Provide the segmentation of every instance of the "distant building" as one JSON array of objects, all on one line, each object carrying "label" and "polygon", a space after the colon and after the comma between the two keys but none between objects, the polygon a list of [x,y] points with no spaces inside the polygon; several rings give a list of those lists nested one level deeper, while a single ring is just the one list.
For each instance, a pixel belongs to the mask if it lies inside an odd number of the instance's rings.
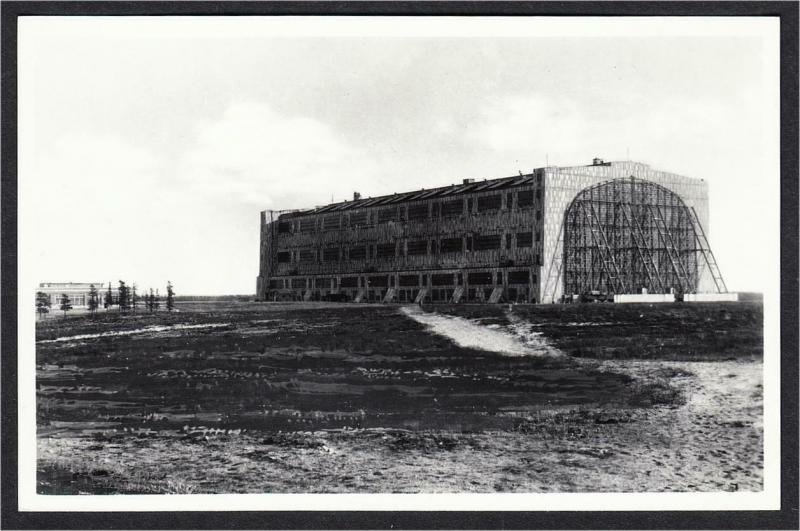
[{"label": "distant building", "polygon": [[[75,283],[71,282],[63,283],[48,283],[40,283],[38,291],[47,294],[50,298],[52,309],[57,309],[61,302],[62,295],[65,294],[69,297],[71,305],[75,309],[83,309],[88,308],[89,295],[91,283]],[[99,308],[103,308],[103,301],[108,289],[108,283],[97,282],[93,284],[98,292],[98,298]],[[117,300],[118,289],[112,286],[112,296],[115,301]]]},{"label": "distant building", "polygon": [[460,184],[364,199],[356,192],[352,200],[301,211],[264,211],[261,216],[260,259],[257,293],[261,300],[334,300],[404,302],[438,301],[445,302],[550,302],[587,296],[605,299],[621,293],[687,293],[727,291],[708,244],[708,188],[705,181],[657,170],[636,161],[606,162],[596,158],[589,166],[539,168],[517,176],[479,181],[466,179]]}]

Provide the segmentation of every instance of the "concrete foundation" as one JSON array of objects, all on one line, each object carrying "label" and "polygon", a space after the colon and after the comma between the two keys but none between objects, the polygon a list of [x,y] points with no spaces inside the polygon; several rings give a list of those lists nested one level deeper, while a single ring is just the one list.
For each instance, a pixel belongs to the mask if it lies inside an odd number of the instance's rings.
[{"label": "concrete foundation", "polygon": [[738,293],[699,293],[695,294],[684,294],[684,302],[734,302],[738,301]]},{"label": "concrete foundation", "polygon": [[614,303],[662,303],[675,302],[675,294],[653,294],[649,293],[647,294],[618,294],[614,295]]}]

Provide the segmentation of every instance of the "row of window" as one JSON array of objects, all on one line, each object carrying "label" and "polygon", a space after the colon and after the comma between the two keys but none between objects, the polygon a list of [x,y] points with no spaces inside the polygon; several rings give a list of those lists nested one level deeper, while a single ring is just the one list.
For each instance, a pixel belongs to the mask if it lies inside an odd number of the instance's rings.
[{"label": "row of window", "polygon": [[[85,294],[68,294],[68,298],[71,305],[76,306],[82,306],[86,305],[87,297]],[[50,293],[50,301],[52,305],[57,305],[61,303],[62,294],[56,293]]]},{"label": "row of window", "polygon": [[[380,274],[364,276],[348,276],[339,278],[337,283],[337,278],[326,277],[306,278],[275,278],[269,280],[269,289],[316,289],[383,288],[433,286],[437,287],[446,286],[462,286],[465,280],[470,285],[504,285],[502,272],[481,271],[465,273],[400,274],[396,275]],[[536,283],[537,275],[531,275],[530,270],[507,271],[507,285],[526,285],[530,282]]]},{"label": "row of window", "polygon": [[[296,220],[278,221],[278,233],[306,232],[336,230],[346,227],[353,228],[400,220],[423,221],[432,218],[458,217],[465,213],[475,213],[489,212],[505,209],[509,210],[533,207],[534,201],[541,202],[541,190],[527,190],[514,193],[501,193],[473,198],[473,197],[405,206],[396,206],[357,211],[344,216],[339,214],[303,217]],[[541,219],[541,211],[537,210],[535,214],[536,220]]]},{"label": "row of window", "polygon": [[[276,258],[278,263],[307,262],[315,262],[318,256],[320,262],[336,262],[341,259],[356,260],[364,260],[376,258],[396,258],[398,251],[402,257],[404,251],[406,256],[419,256],[431,254],[443,254],[473,251],[512,249],[512,234],[494,234],[426,240],[409,240],[405,242],[405,250],[402,242],[394,243],[362,244],[356,245],[345,248],[333,247],[326,247],[317,252],[311,249],[304,249],[297,251],[283,250],[277,251]],[[534,246],[534,232],[522,232],[515,235],[516,248],[529,248]],[[535,242],[540,242],[541,234],[538,230],[535,234]]]},{"label": "row of window", "polygon": [[[526,286],[510,286],[506,289],[502,289],[502,295],[498,302],[536,303],[536,298],[533,291]],[[495,288],[491,287],[478,287],[464,290],[459,298],[463,302],[488,302]],[[436,288],[428,290],[424,293],[424,302],[452,302],[457,288]],[[416,302],[421,290],[413,288],[407,289],[398,289],[394,295],[393,301],[404,303]],[[386,289],[363,289],[361,302],[383,302],[386,294]],[[306,300],[306,293],[296,291],[280,293],[280,300]],[[309,290],[310,301],[332,300],[321,290]],[[345,291],[336,296],[335,301],[350,301],[355,299],[356,293]],[[274,293],[274,300],[278,300],[278,294]]]}]

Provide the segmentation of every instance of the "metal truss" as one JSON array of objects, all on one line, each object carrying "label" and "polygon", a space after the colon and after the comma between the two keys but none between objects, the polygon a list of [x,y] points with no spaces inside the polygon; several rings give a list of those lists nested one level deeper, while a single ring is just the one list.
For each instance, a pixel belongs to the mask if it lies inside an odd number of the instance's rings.
[{"label": "metal truss", "polygon": [[664,280],[659,270],[657,261],[654,257],[653,249],[639,221],[634,214],[629,203],[620,203],[620,211],[623,217],[623,223],[631,232],[631,238],[637,253],[639,259],[643,265],[644,270],[650,283],[658,288],[659,291],[666,291]]},{"label": "metal truss", "polygon": [[694,207],[691,207],[692,218],[698,230],[695,231],[696,240],[698,248],[704,259],[705,263],[708,268],[713,281],[719,293],[727,293],[727,287],[724,281],[715,258],[711,249],[703,228],[700,222]]},{"label": "metal truss", "polygon": [[[562,228],[562,261],[552,260],[550,267],[558,267],[557,282],[563,271],[564,295],[596,292],[608,294],[639,292],[643,289],[655,293],[674,291],[680,293],[693,293],[697,291],[700,277],[699,266],[706,265],[719,292],[727,291],[705,234],[694,209],[687,207],[678,195],[655,183],[631,177],[613,180],[590,187],[580,192],[566,210]],[[548,281],[544,293],[555,293],[555,286],[550,286]]]},{"label": "metal truss", "polygon": [[547,273],[545,276],[545,282],[542,291],[542,301],[547,301],[556,302],[556,294],[561,279],[563,268],[563,234],[564,224],[559,224],[559,231],[556,238],[556,244],[554,252],[550,259]]}]

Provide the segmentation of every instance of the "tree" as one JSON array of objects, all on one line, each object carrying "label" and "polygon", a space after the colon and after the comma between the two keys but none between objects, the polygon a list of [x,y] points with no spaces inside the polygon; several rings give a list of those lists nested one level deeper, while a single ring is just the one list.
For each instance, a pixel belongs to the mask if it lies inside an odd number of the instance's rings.
[{"label": "tree", "polygon": [[166,308],[170,313],[174,308],[174,294],[173,287],[170,281],[168,281],[167,285]]},{"label": "tree", "polygon": [[126,312],[129,308],[130,302],[130,298],[129,289],[126,285],[124,281],[119,280],[118,297],[118,302],[119,308],[121,312]]},{"label": "tree", "polygon": [[138,298],[136,290],[136,286],[135,281],[132,285],[131,290],[131,307],[134,314],[136,311]]},{"label": "tree", "polygon": [[88,308],[94,318],[99,305],[99,296],[98,291],[92,283],[89,290]]},{"label": "tree", "polygon": [[113,297],[111,289],[111,284],[109,281],[108,288],[108,289],[105,295],[104,302],[104,308],[105,308],[107,312],[108,310],[113,304]]},{"label": "tree", "polygon": [[42,317],[50,311],[51,301],[49,295],[41,291],[36,293],[36,305],[37,313]]},{"label": "tree", "polygon": [[160,306],[160,297],[158,291],[158,289],[156,289],[155,296],[153,302],[153,306],[155,311],[159,311],[158,310]]},{"label": "tree", "polygon": [[64,313],[64,317],[66,317],[66,313],[72,309],[71,301],[69,297],[66,293],[62,293],[60,301],[60,308]]},{"label": "tree", "polygon": [[150,288],[149,293],[150,294],[145,296],[145,304],[149,312],[152,313],[154,309],[154,305],[155,299],[154,294],[152,288]]}]

